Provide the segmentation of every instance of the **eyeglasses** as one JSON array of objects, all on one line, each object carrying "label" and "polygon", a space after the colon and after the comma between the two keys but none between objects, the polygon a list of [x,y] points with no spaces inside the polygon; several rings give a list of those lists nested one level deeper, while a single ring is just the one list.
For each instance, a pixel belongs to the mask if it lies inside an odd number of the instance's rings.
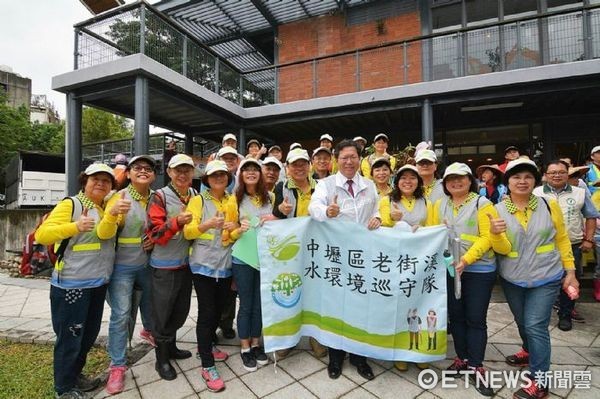
[{"label": "eyeglasses", "polygon": [[154,172],[154,168],[150,166],[133,166],[131,169],[132,171],[137,172]]},{"label": "eyeglasses", "polygon": [[359,159],[359,157],[357,156],[349,156],[347,157],[341,157],[340,156],[339,161],[344,162],[355,161]]},{"label": "eyeglasses", "polygon": [[564,176],[568,174],[568,172],[566,171],[555,171],[551,172],[547,172],[546,174],[550,176]]}]

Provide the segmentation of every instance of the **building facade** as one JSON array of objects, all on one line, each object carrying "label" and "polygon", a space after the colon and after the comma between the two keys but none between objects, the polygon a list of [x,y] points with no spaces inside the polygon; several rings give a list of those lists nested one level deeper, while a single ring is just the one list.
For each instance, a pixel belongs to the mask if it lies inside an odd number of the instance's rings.
[{"label": "building facade", "polygon": [[23,77],[13,72],[12,68],[5,65],[0,65],[0,87],[7,95],[8,105],[14,108],[17,108],[21,106],[26,106],[29,110],[31,94],[31,79]]}]

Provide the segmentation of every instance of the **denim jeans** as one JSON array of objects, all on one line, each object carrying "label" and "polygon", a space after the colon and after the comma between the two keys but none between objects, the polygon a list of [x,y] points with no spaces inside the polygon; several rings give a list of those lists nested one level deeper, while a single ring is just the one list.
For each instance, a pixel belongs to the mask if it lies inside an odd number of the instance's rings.
[{"label": "denim jeans", "polygon": [[86,362],[87,356],[95,341],[100,330],[107,285],[104,285],[96,288],[76,289],[64,289],[53,286],[50,289],[51,315],[53,329],[56,335],[53,363],[54,375],[54,388],[57,394],[62,394],[74,388],[78,376],[81,372]]},{"label": "denim jeans", "polygon": [[[570,318],[573,310],[575,306],[575,301],[570,299],[566,292],[562,289],[559,289],[558,297],[559,301],[559,309],[558,314],[559,318]],[[583,273],[582,260],[582,252],[580,248],[579,249],[580,244],[575,244],[571,246],[575,262],[576,272],[576,277],[579,281]]]},{"label": "denim jeans", "polygon": [[130,320],[133,295],[135,288],[142,289],[142,294],[140,306],[141,317],[144,329],[151,331],[151,304],[150,300],[151,292],[151,272],[148,266],[121,266],[115,268],[112,274],[108,288],[107,301],[111,308],[108,342],[108,352],[111,358],[111,365],[116,366],[122,366],[126,365],[126,350],[130,323],[135,324],[135,320]]},{"label": "denim jeans", "polygon": [[237,286],[239,298],[239,308],[237,318],[237,322],[238,334],[240,339],[247,339],[261,336],[262,328],[261,302],[260,291],[260,272],[256,269],[246,264],[233,263],[233,274],[235,282]]},{"label": "denim jeans", "polygon": [[484,359],[487,342],[487,326],[486,319],[493,286],[496,280],[496,271],[492,272],[463,272],[461,278],[461,299],[457,300],[454,294],[454,279],[447,275],[448,306],[448,316],[456,353],[460,359],[468,359],[469,366],[480,367]]},{"label": "denim jeans", "polygon": [[529,353],[529,369],[532,376],[538,371],[544,372],[548,371],[550,366],[551,346],[550,337],[548,329],[553,306],[557,293],[561,286],[561,282],[557,281],[537,287],[532,288],[520,287],[502,279],[502,286],[508,303],[517,325],[523,348]]}]

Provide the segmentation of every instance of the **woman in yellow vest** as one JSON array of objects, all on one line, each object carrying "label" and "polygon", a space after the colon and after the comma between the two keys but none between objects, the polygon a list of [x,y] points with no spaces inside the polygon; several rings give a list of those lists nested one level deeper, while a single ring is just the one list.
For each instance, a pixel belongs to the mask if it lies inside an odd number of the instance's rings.
[{"label": "woman in yellow vest", "polygon": [[392,191],[392,187],[390,183],[392,172],[390,161],[388,158],[379,158],[372,163],[371,170],[371,176],[376,186],[377,192],[380,198],[389,195]]},{"label": "woman in yellow vest", "polygon": [[396,158],[387,153],[389,139],[387,135],[382,133],[376,135],[373,142],[373,146],[375,150],[372,154],[362,159],[360,166],[361,173],[365,178],[372,179],[371,168],[372,164],[379,158],[384,158],[389,159],[392,172],[392,174],[395,170],[396,166]]}]

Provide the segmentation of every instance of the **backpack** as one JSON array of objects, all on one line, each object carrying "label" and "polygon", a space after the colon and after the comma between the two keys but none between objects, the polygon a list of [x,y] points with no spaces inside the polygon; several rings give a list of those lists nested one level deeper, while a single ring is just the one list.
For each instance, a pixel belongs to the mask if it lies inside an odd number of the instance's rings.
[{"label": "backpack", "polygon": [[[25,241],[22,252],[22,257],[19,271],[22,276],[38,274],[43,271],[54,267],[57,261],[61,260],[70,238],[63,239],[57,247],[54,243],[46,246],[35,242],[35,234],[39,228],[48,217],[51,212],[44,214],[34,229],[25,237]],[[82,212],[82,205],[78,200],[79,207],[71,197],[66,197],[73,201],[71,220],[75,215],[78,219]]]}]

